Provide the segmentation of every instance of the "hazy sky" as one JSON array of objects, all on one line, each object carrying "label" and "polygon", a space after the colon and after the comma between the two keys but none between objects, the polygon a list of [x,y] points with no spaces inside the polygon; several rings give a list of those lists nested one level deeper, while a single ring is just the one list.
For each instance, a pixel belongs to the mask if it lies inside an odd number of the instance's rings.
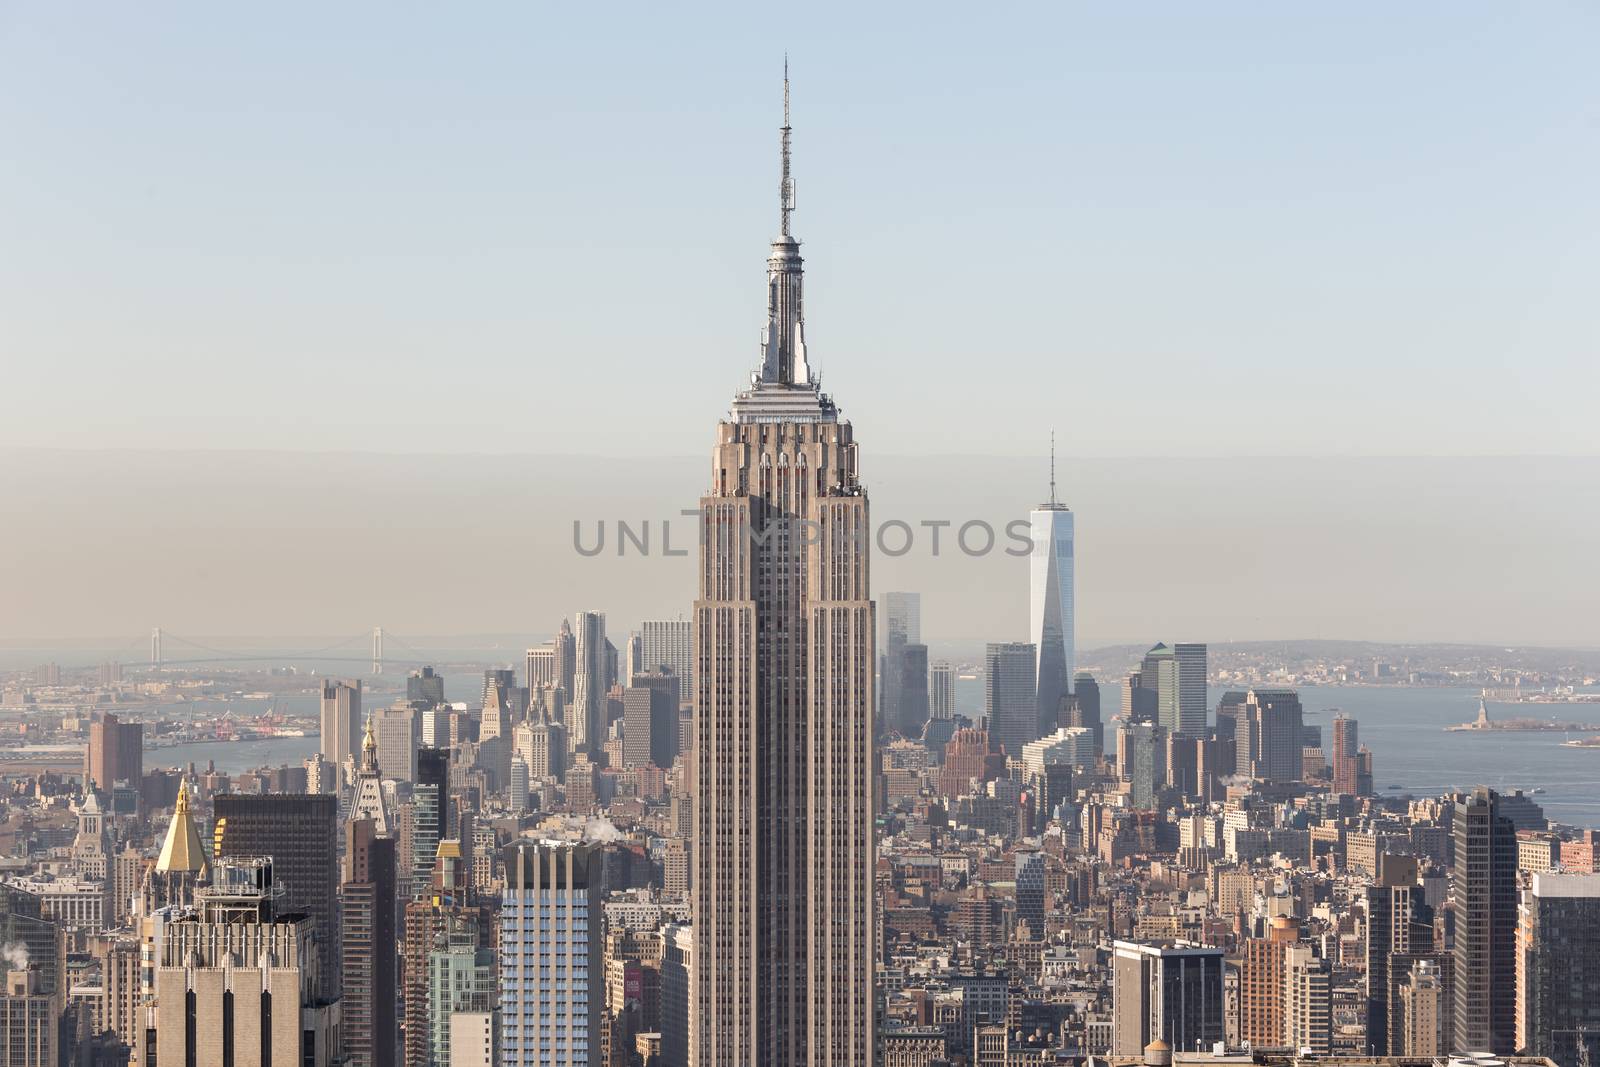
[{"label": "hazy sky", "polygon": [[[1058,433],[1064,497],[1078,510],[1081,642],[1302,637],[1596,644],[1594,530],[1600,522],[1599,320],[1600,6],[1552,3],[1112,4],[1019,8],[731,5],[719,11],[664,5],[0,5],[0,383],[0,637],[241,633],[548,633],[563,614],[603,608],[621,625],[687,610],[692,574],[684,561],[580,559],[569,550],[571,521],[673,515],[701,494],[716,421],[757,361],[766,247],[775,230],[782,55],[792,57],[799,235],[806,241],[809,355],[857,429],[877,518],[1015,518],[1043,494],[1045,440]],[[1026,580],[1019,561],[875,557],[874,587],[922,589],[930,640],[1022,638]]]},{"label": "hazy sky", "polygon": [[[66,450],[0,451],[0,638],[104,638],[136,661],[155,625],[192,640],[219,635],[360,635],[377,626],[418,648],[432,635],[491,634],[542,641],[577,610],[604,610],[614,631],[690,612],[694,581],[694,524],[679,515],[707,489],[709,456],[590,457]],[[1078,638],[1083,647],[1156,641],[1326,638],[1600,646],[1600,560],[1593,548],[1600,517],[1600,458],[1394,459],[1346,458],[1074,459],[1061,467],[1076,520]],[[897,530],[871,558],[873,589],[922,591],[925,640],[935,643],[1026,639],[1027,560],[1002,554],[964,555],[947,528],[938,557],[921,522],[982,520],[1001,530],[1045,495],[1046,468],[1038,458],[865,455],[862,464],[876,524],[904,521],[922,534],[903,556]],[[618,519],[650,528],[651,554],[615,552]],[[599,522],[607,523],[606,550],[591,559],[572,547],[575,520],[592,548]],[[663,555],[661,521],[673,522],[673,556]]]},{"label": "hazy sky", "polygon": [[756,362],[766,244],[775,229],[780,65],[792,55],[799,234],[806,242],[810,350],[870,454],[1037,453],[1053,425],[1067,455],[1596,454],[1600,437],[1591,402],[1600,378],[1595,278],[1600,275],[1600,9],[1591,3],[1045,4],[977,13],[970,5],[737,5],[689,12],[680,5],[0,5],[0,378],[7,400],[0,445],[703,455],[729,396]]}]

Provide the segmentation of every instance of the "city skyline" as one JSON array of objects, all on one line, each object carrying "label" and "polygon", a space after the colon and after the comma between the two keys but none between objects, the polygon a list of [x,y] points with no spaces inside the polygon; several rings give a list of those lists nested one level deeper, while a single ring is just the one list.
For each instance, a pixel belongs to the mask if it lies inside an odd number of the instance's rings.
[{"label": "city skyline", "polygon": [[785,66],[780,137],[779,227],[767,260],[767,295],[760,363],[716,430],[708,488],[702,502],[694,608],[695,661],[701,666],[694,705],[692,906],[694,977],[688,1001],[693,1067],[821,1067],[844,1063],[872,1067],[878,1053],[873,988],[878,958],[873,882],[874,828],[872,773],[876,621],[869,581],[869,508],[854,431],[811,368],[805,332],[802,244],[790,230],[795,201],[791,164],[790,84]]},{"label": "city skyline", "polygon": [[[0,263],[0,308],[23,348],[12,420],[0,426],[0,584],[10,610],[0,620],[0,1067],[1351,1067],[1588,1067],[1600,1044],[1600,620],[1597,615],[1600,454],[1539,455],[1600,442],[1578,405],[1594,376],[1582,213],[1596,210],[1570,168],[1600,157],[1567,127],[1590,117],[1562,91],[1600,81],[1573,42],[1600,12],[1510,13],[1471,1],[1441,22],[1422,9],[1051,9],[1002,21],[862,11],[822,34],[818,11],[678,15],[325,13],[309,36],[293,7],[252,25],[210,9],[165,29],[31,11],[0,23],[0,121],[18,119],[20,273]],[[763,314],[736,343],[725,254],[770,235]],[[775,37],[800,50],[819,87],[791,100],[790,64],[748,76]],[[227,621],[323,639],[207,637]],[[284,411],[283,448],[249,445]],[[56,90],[18,109],[10,83]],[[68,259],[74,314],[55,314]],[[1115,459],[1130,441],[1175,455]],[[1490,639],[1558,634],[1557,648]]]},{"label": "city skyline", "polygon": [[[693,559],[661,554],[660,520],[674,521],[673,551],[693,544],[692,509],[702,488],[704,459],[643,456],[627,463],[577,457],[397,457],[279,453],[197,459],[176,454],[56,452],[0,465],[0,517],[17,552],[0,556],[0,573],[14,610],[0,615],[0,639],[113,637],[144,642],[155,625],[188,635],[354,634],[381,624],[401,634],[548,634],[548,622],[529,633],[529,616],[557,619],[592,604],[628,625],[685,612]],[[1600,522],[1600,494],[1579,491],[1600,481],[1600,460],[1072,460],[1061,457],[1057,478],[1079,513],[1076,544],[1096,565],[1077,577],[1078,646],[1138,643],[1154,631],[1211,641],[1327,639],[1598,648],[1600,621],[1578,589],[1600,587],[1600,558],[1588,550],[1588,531]],[[1027,608],[1009,593],[1026,581],[1027,559],[1003,554],[1005,524],[1026,517],[1048,476],[1048,423],[1029,457],[869,457],[878,522],[902,518],[924,536],[906,557],[877,556],[879,588],[920,590],[928,632],[976,642],[1026,638]],[[589,543],[600,520],[656,521],[652,555],[580,557],[573,546],[573,521],[581,520]],[[997,551],[978,558],[950,550],[951,528],[936,559],[921,521],[983,519],[1000,533]],[[1525,486],[1514,506],[1484,507],[1484,486]],[[474,518],[481,497],[495,497],[504,521],[487,525]],[[1458,576],[1480,572],[1490,542],[1498,580],[1462,583]],[[228,574],[237,597],[215,598],[205,576]],[[394,583],[387,577],[426,564],[430,582]],[[119,523],[103,522],[104,499],[122,500]],[[528,558],[560,561],[533,575]],[[726,406],[712,403],[699,410],[713,421]],[[302,609],[310,601],[321,605],[313,626]],[[1474,537],[1459,535],[1464,515],[1471,515]]]},{"label": "city skyline", "polygon": [[[1600,440],[1574,403],[1597,368],[1582,284],[1600,257],[1577,175],[1593,170],[1591,139],[1566,136],[1594,71],[1567,61],[1594,17],[1576,10],[1512,19],[1488,5],[1454,6],[1449,20],[1363,8],[1291,19],[1243,7],[1226,13],[1165,10],[1171,36],[1130,12],[1037,14],[1062,62],[1003,65],[935,19],[914,29],[923,50],[870,52],[908,29],[878,13],[859,22],[856,44],[786,24],[783,43],[807,72],[813,171],[804,190],[828,263],[809,296],[828,310],[826,356],[850,367],[884,519],[1010,522],[1038,495],[1050,428],[1061,429],[1061,492],[1088,516],[1076,538],[1098,565],[1081,580],[1079,645],[1136,642],[1150,629],[1224,640],[1326,638],[1600,647],[1600,626],[1581,600],[1525,592],[1600,583],[1586,533],[1600,517]],[[757,351],[757,330],[737,326],[754,291],[737,251],[766,211],[767,181],[746,148],[765,122],[748,88],[782,61],[765,13],[718,21],[687,68],[649,38],[620,40],[607,78],[573,70],[595,25],[567,11],[535,36],[569,43],[542,66],[460,65],[473,54],[502,57],[527,17],[502,12],[497,34],[394,17],[387,45],[353,59],[288,33],[271,51],[218,16],[151,39],[149,25],[31,10],[0,32],[0,105],[30,166],[0,177],[0,190],[27,204],[7,289],[12,388],[31,398],[0,429],[0,516],[14,543],[0,570],[16,610],[0,617],[0,638],[70,638],[167,626],[186,633],[293,633],[294,606],[332,584],[401,633],[453,614],[528,556],[570,551],[569,523],[674,518],[699,492],[694,410],[711,419],[739,372],[712,353]],[[879,556],[881,587],[924,591],[932,629],[976,641],[1034,639],[991,591],[1009,586],[986,562],[928,558]],[[589,596],[624,620],[675,616],[691,575],[662,565],[562,568],[537,583],[544,614]],[[410,152],[464,181],[440,143],[533,172],[508,185],[489,167],[469,200],[395,162]],[[535,395],[558,367],[566,400],[529,419],[482,419],[478,400],[487,381],[515,396]],[[192,149],[216,183],[183,198],[137,190],[186,188],[154,143],[243,145],[237,160]],[[622,261],[673,262],[623,317],[592,313]],[[306,93],[377,122],[352,148],[300,112]],[[416,97],[398,60],[425,41],[431,61],[462,74],[438,97]],[[1481,565],[1457,527],[1468,513],[1480,539],[1500,546],[1501,581],[1471,588],[1455,579]],[[142,85],[160,112],[71,73],[80,53]],[[132,180],[86,186],[81,153],[104,141],[122,152]],[[372,579],[423,558],[442,568],[432,588],[398,595]],[[359,79],[362,71],[432,120],[395,129]],[[140,258],[93,319],[50,310],[94,295],[135,247]],[[211,94],[250,108],[245,123],[184,106],[200,70]],[[944,80],[886,76],[954,46],[967,62]],[[351,202],[406,206],[408,245]],[[658,173],[646,196],[618,184],[643,146]],[[494,274],[467,296],[430,264],[459,263]],[[215,603],[206,576],[239,575],[248,609]],[[510,513],[497,531],[474,521],[477,498],[498,491]],[[213,198],[224,187],[269,206],[272,227]],[[199,391],[218,367],[252,376],[253,388]],[[308,142],[324,149],[315,174],[279,172]],[[539,130],[537,165],[515,144],[492,130]],[[474,632],[512,633],[517,593],[490,608],[503,618]],[[586,435],[575,412],[603,404],[613,428]],[[4,109],[50,83],[74,86],[36,108]],[[287,96],[273,75],[287,54],[306,65]],[[901,403],[902,381],[962,381]],[[1498,64],[1524,75],[1494,89],[1476,75]],[[978,168],[958,146],[976,135],[994,164]],[[941,314],[905,314],[930,284]],[[147,220],[163,220],[180,241],[145,240]],[[349,296],[336,303],[304,288],[314,277]],[[1381,270],[1353,236],[1365,233],[1385,248]],[[924,419],[959,428],[928,447]],[[126,594],[82,612],[85,599],[110,586]],[[1115,57],[1133,57],[1149,78],[1127,80]],[[1286,575],[1301,586],[1293,605],[1273,595]],[[630,322],[671,323],[640,343]],[[453,106],[484,121],[442,128]],[[1460,254],[1469,239],[1517,253]],[[263,293],[281,294],[283,314],[253,306]],[[98,521],[105,496],[119,500],[117,523]],[[387,160],[379,199],[366,168]],[[326,256],[341,238],[371,252]],[[352,536],[381,514],[380,535]],[[1393,54],[1372,40],[1419,44]]]}]

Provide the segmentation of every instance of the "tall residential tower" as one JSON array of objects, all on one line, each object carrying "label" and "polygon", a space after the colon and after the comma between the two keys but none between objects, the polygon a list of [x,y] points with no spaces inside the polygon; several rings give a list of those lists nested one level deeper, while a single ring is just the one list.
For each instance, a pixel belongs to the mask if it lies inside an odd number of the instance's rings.
[{"label": "tall residential tower", "polygon": [[770,247],[761,366],[718,428],[710,491],[701,501],[703,527],[696,603],[695,768],[691,1046],[696,1067],[784,1067],[874,1063],[873,805],[871,795],[876,620],[868,582],[869,509],[852,432],[809,365],[804,338],[802,262],[789,222],[792,207],[786,77],[779,234]]},{"label": "tall residential tower", "polygon": [[1453,1050],[1459,1052],[1486,1051],[1505,1054],[1516,1050],[1516,965],[1518,848],[1515,823],[1502,809],[1502,796],[1482,785],[1456,801],[1453,814],[1454,853],[1451,874],[1451,903],[1454,911]]}]

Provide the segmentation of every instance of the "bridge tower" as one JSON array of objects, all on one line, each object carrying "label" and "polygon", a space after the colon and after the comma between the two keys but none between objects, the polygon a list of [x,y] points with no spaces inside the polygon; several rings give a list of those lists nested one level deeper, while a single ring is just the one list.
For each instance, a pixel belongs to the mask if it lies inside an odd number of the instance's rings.
[{"label": "bridge tower", "polygon": [[160,627],[155,627],[151,635],[150,654],[150,667],[159,669],[163,663],[162,640],[162,631]]},{"label": "bridge tower", "polygon": [[382,626],[374,627],[372,641],[372,657],[371,674],[376,675],[381,675],[383,671],[383,631]]}]

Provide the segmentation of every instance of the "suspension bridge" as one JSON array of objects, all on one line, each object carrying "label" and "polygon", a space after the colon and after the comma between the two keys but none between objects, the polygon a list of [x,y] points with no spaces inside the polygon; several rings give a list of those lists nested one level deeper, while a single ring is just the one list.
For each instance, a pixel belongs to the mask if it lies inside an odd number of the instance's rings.
[{"label": "suspension bridge", "polygon": [[[439,658],[426,655],[401,638],[386,633],[383,627],[377,626],[370,631],[353,635],[320,647],[300,650],[254,647],[221,648],[156,627],[148,637],[148,667],[153,670],[204,664],[262,662],[291,663],[308,660],[327,662],[370,663],[370,673],[381,676],[387,668],[409,669],[434,663]],[[132,653],[145,643],[144,637],[130,639],[109,655],[110,660]],[[401,657],[385,656],[385,640],[402,652]],[[370,655],[359,654],[360,646],[370,640]]]}]

